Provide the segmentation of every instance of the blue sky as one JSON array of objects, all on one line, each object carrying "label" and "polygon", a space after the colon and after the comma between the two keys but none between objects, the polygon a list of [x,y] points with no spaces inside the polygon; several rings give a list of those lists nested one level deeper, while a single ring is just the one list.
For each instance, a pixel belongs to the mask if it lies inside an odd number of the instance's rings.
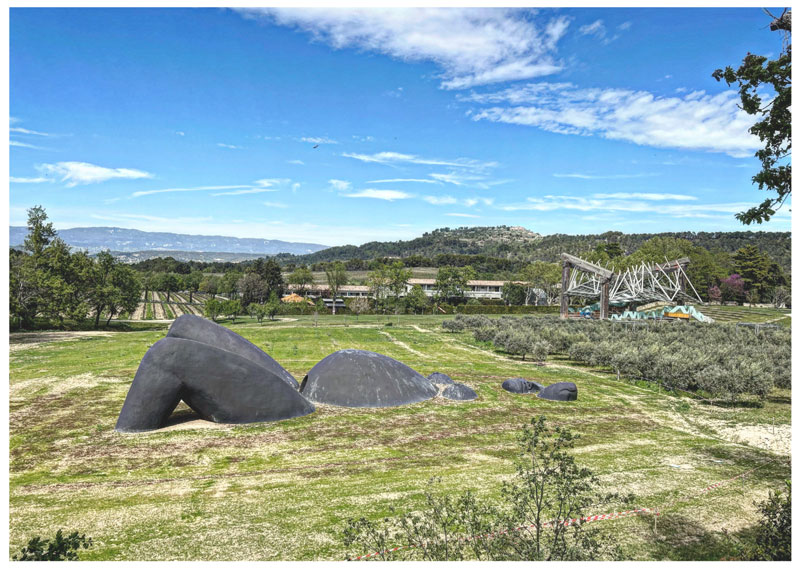
[{"label": "blue sky", "polygon": [[739,63],[747,52],[776,56],[781,48],[781,36],[767,29],[768,18],[760,9],[568,9],[546,10],[453,9],[404,10],[42,9],[12,9],[10,17],[10,224],[24,225],[27,207],[42,204],[56,227],[111,226],[184,233],[268,238],[336,245],[411,238],[442,226],[519,225],[543,234],[569,233],[747,230],[790,230],[789,204],[765,226],[744,227],[732,215],[764,199],[750,179],[758,171],[757,140],[746,132],[754,120],[736,108],[736,92],[710,77],[715,68]]}]

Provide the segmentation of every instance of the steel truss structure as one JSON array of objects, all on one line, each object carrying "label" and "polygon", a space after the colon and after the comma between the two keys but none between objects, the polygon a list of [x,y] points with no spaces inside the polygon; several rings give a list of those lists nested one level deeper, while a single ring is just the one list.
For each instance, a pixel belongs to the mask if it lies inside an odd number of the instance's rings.
[{"label": "steel truss structure", "polygon": [[601,307],[600,318],[608,318],[608,302],[641,303],[660,302],[690,304],[703,303],[684,270],[691,260],[686,257],[660,264],[656,263],[644,263],[628,269],[621,273],[615,273],[608,269],[563,252],[562,263],[561,316],[566,317],[570,297],[579,297],[591,300],[599,300]]}]

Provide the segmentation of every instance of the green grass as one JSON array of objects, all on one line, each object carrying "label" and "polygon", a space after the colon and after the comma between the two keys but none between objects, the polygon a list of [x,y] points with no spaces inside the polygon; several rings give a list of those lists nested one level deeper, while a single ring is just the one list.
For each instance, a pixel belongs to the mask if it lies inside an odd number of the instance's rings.
[{"label": "green grass", "polygon": [[173,319],[176,317],[175,316],[169,304],[165,303],[162,303],[163,308],[165,313],[165,318],[168,319]]},{"label": "green grass", "polygon": [[752,322],[756,323],[775,322],[785,319],[791,319],[787,316],[792,310],[783,309],[755,307],[745,306],[730,306],[706,305],[697,307],[703,314],[712,317],[715,321],[724,322]]},{"label": "green grass", "polygon": [[[272,355],[300,380],[317,361],[339,348],[361,348],[396,357],[425,375],[438,370],[477,389],[479,400],[465,404],[438,398],[401,408],[349,409],[320,405],[308,416],[281,422],[233,426],[181,421],[193,416],[182,403],[169,430],[127,436],[113,432],[114,424],[140,360],[150,346],[166,334],[166,324],[137,332],[84,335],[17,349],[25,334],[12,334],[10,362],[10,554],[17,552],[33,536],[51,537],[58,529],[85,532],[96,544],[80,556],[88,560],[342,560],[349,554],[338,537],[348,517],[381,517],[393,506],[403,511],[419,508],[428,478],[441,476],[443,491],[455,493],[471,488],[484,498],[499,498],[500,483],[514,473],[515,432],[540,413],[580,434],[575,458],[596,471],[607,490],[636,493],[638,506],[658,507],[679,497],[695,496],[664,511],[654,536],[650,517],[610,520],[601,526],[619,537],[627,554],[638,559],[718,559],[728,553],[721,529],[742,530],[756,522],[755,502],[780,486],[791,473],[781,455],[752,443],[734,442],[732,432],[786,430],[790,422],[791,392],[777,390],[761,408],[747,403],[734,408],[715,406],[612,378],[611,374],[570,363],[564,357],[553,357],[544,368],[490,350],[467,335],[441,332],[441,316],[325,316],[315,328],[313,315],[262,323],[242,317],[229,327]],[[504,378],[523,376],[543,383],[574,381],[580,397],[575,403],[556,403],[507,393],[499,387]],[[741,485],[737,483],[697,497],[700,488],[759,466]]]}]

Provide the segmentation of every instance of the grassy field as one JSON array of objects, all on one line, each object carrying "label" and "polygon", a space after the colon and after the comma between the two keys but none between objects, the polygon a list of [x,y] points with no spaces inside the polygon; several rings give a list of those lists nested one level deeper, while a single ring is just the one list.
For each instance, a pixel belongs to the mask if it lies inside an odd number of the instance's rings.
[{"label": "grassy field", "polygon": [[[501,482],[512,476],[516,432],[534,416],[541,414],[580,433],[575,457],[598,473],[606,489],[635,493],[637,506],[658,508],[683,496],[688,498],[662,511],[655,534],[651,517],[635,517],[598,524],[618,536],[628,556],[639,559],[719,559],[728,553],[721,530],[740,531],[754,524],[758,516],[755,505],[789,478],[790,391],[774,391],[762,406],[746,402],[736,406],[714,405],[665,393],[651,385],[618,381],[608,373],[553,357],[545,367],[511,358],[475,342],[470,335],[441,332],[441,316],[424,316],[380,317],[320,317],[316,328],[312,316],[263,323],[241,320],[230,327],[272,355],[299,379],[324,356],[340,348],[367,349],[395,357],[426,375],[439,370],[475,388],[480,398],[468,403],[436,399],[400,408],[350,409],[319,405],[311,415],[278,423],[232,426],[203,422],[181,403],[168,428],[147,434],[121,435],[112,429],[136,369],[147,348],[166,334],[166,328],[123,332],[56,332],[12,335],[10,361],[10,548],[13,555],[33,536],[51,537],[58,528],[86,533],[96,544],[80,556],[88,560],[343,560],[348,554],[339,537],[347,517],[386,515],[391,504],[403,511],[419,508],[428,478],[442,477],[441,490],[456,493],[470,488],[486,498],[498,497]],[[580,390],[577,402],[557,403],[508,393],[499,388],[503,380],[518,375],[541,382],[574,381]],[[747,478],[704,494],[697,493],[710,484],[756,468]]]}]

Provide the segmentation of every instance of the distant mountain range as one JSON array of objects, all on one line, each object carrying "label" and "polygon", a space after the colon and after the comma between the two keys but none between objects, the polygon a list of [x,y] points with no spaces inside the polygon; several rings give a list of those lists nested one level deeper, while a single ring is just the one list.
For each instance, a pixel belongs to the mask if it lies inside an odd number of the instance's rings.
[{"label": "distant mountain range", "polygon": [[[298,243],[267,239],[179,234],[163,232],[147,232],[138,230],[112,227],[87,227],[58,230],[58,236],[74,249],[87,250],[92,254],[108,249],[115,252],[126,253],[146,251],[150,257],[156,252],[160,256],[166,256],[163,251],[194,253],[236,253],[240,255],[249,255],[249,258],[286,253],[301,255],[313,253],[328,248],[323,245],[311,243]],[[26,226],[10,226],[10,247],[22,245],[28,231]]]}]

